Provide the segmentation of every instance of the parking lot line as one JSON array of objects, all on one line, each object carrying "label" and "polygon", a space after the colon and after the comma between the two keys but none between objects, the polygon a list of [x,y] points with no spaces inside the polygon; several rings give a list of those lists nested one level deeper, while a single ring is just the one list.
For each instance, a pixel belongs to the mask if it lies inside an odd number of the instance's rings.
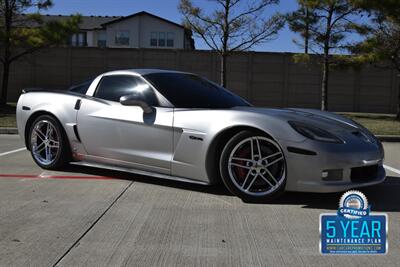
[{"label": "parking lot line", "polygon": [[383,165],[385,169],[386,169],[400,175],[400,170],[394,168],[386,165]]},{"label": "parking lot line", "polygon": [[118,179],[116,178],[104,176],[94,176],[74,175],[39,175],[21,174],[0,174],[0,178],[29,178],[36,179],[34,178],[41,179],[82,179],[101,180],[105,180]]},{"label": "parking lot line", "polygon": [[27,149],[24,147],[22,148],[21,148],[5,152],[1,153],[0,152],[0,157],[3,156],[4,156],[18,152],[25,150]]}]

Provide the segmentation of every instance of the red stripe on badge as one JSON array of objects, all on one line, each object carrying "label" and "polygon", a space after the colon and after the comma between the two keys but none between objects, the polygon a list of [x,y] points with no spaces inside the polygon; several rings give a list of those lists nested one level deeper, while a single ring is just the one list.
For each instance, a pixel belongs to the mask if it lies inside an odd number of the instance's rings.
[{"label": "red stripe on badge", "polygon": [[104,180],[115,179],[117,178],[102,176],[93,176],[73,175],[42,175],[44,176],[39,175],[21,174],[0,174],[0,178],[22,178],[41,179],[83,179],[100,180]]}]

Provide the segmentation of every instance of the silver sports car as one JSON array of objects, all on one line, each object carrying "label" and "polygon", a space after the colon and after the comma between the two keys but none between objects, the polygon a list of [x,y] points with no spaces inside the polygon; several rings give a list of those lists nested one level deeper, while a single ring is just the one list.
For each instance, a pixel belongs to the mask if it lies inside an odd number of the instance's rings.
[{"label": "silver sports car", "polygon": [[58,169],[68,163],[131,172],[156,177],[203,184],[213,184],[221,180],[232,193],[248,201],[260,201],[271,200],[285,191],[332,192],[381,183],[385,178],[383,163],[384,153],[381,143],[366,129],[353,121],[336,114],[317,110],[257,108],[213,82],[190,73],[149,69],[135,69],[109,72],[74,87],[67,91],[49,91],[37,89],[26,89],[20,97],[17,106],[17,120],[19,132],[37,164],[46,169]]}]

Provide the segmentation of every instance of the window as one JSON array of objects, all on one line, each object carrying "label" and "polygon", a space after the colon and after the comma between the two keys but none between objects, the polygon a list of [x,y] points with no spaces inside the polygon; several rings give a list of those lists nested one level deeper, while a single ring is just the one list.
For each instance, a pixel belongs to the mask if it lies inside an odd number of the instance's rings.
[{"label": "window", "polygon": [[118,45],[129,45],[130,40],[129,39],[129,31],[117,31],[116,33],[115,40],[115,44]]},{"label": "window", "polygon": [[155,47],[166,47],[164,46],[170,47],[174,47],[174,33],[172,32],[164,33],[166,32],[151,32],[150,41],[150,46]]},{"label": "window", "polygon": [[165,33],[163,32],[159,32],[158,45],[158,46],[163,47],[165,46]]},{"label": "window", "polygon": [[167,35],[167,47],[174,47],[174,33],[172,32],[168,32]]},{"label": "window", "polygon": [[150,42],[150,46],[155,46],[155,47],[157,46],[157,42],[158,36],[157,32],[151,32]]},{"label": "window", "polygon": [[107,43],[106,44],[107,35],[106,37],[106,32],[102,31],[97,33],[97,46],[100,47],[106,47]]},{"label": "window", "polygon": [[79,33],[78,36],[78,46],[86,46],[86,33]]},{"label": "window", "polygon": [[72,92],[82,94],[86,94],[87,91],[93,81],[93,79],[89,79],[77,85],[75,85],[71,86],[68,90]]},{"label": "window", "polygon": [[121,96],[128,95],[136,91],[140,91],[144,96],[148,103],[153,106],[158,106],[158,101],[156,96],[152,88],[140,78],[128,75],[112,75],[108,76],[104,76],[99,83],[95,93],[95,97],[111,101],[119,102]]},{"label": "window", "polygon": [[83,46],[87,46],[87,39],[86,32],[80,32],[82,33],[73,34],[71,37],[71,45],[73,46],[77,46],[81,47]]},{"label": "window", "polygon": [[218,85],[198,76],[192,74],[172,73],[152,73],[144,76],[153,86],[177,108],[230,108],[236,106],[249,106],[249,104],[241,98],[231,93],[223,87],[218,86]]}]

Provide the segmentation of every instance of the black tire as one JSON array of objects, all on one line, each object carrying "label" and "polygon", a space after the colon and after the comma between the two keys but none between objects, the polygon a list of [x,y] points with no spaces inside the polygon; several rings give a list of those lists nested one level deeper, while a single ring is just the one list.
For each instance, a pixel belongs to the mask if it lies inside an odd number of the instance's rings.
[{"label": "black tire", "polygon": [[[29,143],[28,141],[30,151],[33,159],[40,167],[44,169],[55,170],[59,170],[66,166],[69,162],[71,158],[71,153],[69,143],[65,132],[63,128],[59,122],[56,118],[50,115],[41,115],[35,119],[30,128],[28,137]],[[38,123],[44,123],[46,122],[51,123],[52,126],[54,126],[52,134],[56,134],[57,135],[59,147],[53,159],[48,162],[44,162],[38,159],[40,153],[35,154],[33,145],[32,140],[37,138],[37,142],[41,142],[41,138],[38,137],[32,137],[34,129],[38,126]],[[56,135],[52,135],[53,137]]]},{"label": "black tire", "polygon": [[[223,182],[229,191],[233,194],[239,197],[246,202],[268,202],[275,199],[281,195],[284,191],[286,183],[286,161],[282,150],[276,142],[267,136],[255,131],[244,130],[236,134],[228,141],[223,150],[221,155],[219,164],[220,174]],[[278,164],[283,164],[283,179],[273,187],[272,185],[269,193],[266,188],[265,194],[256,192],[245,193],[243,188],[238,188],[241,186],[245,187],[246,184],[254,184],[257,182],[247,183],[245,178],[241,185],[237,180],[230,175],[229,167],[229,159],[232,152],[241,142],[252,137],[258,137],[270,141],[279,148],[283,161]],[[264,183],[267,189],[269,185],[259,176],[257,177],[261,179],[261,183]],[[259,167],[258,163],[248,163],[253,164],[254,168]],[[246,169],[245,171],[249,176],[250,170]],[[267,174],[264,169],[262,174]],[[253,180],[249,177],[249,181]],[[231,180],[235,179],[235,182]],[[257,183],[260,183],[258,180]],[[253,176],[257,176],[258,174]],[[267,179],[272,182],[271,180]]]}]

